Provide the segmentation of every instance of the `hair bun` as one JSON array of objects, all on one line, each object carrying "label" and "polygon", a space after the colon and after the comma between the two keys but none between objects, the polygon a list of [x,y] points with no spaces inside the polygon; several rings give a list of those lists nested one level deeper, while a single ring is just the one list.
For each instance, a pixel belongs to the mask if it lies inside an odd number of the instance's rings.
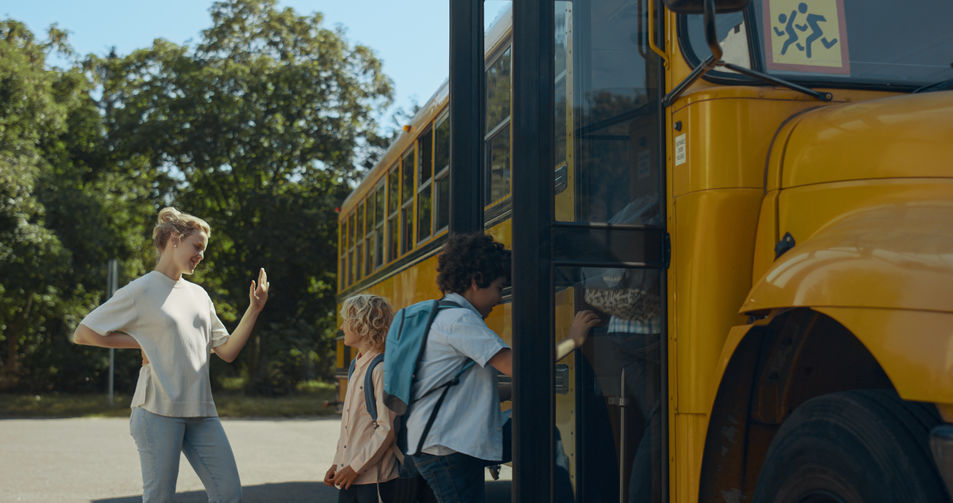
[{"label": "hair bun", "polygon": [[158,216],[157,222],[160,224],[169,222],[173,222],[177,221],[182,213],[172,206],[163,208],[159,211]]}]

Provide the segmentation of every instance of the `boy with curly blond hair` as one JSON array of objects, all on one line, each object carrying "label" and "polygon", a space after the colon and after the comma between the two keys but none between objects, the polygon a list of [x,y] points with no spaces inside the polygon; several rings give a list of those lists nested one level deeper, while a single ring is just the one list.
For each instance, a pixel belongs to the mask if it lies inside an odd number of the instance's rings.
[{"label": "boy with curly blond hair", "polygon": [[348,384],[342,411],[341,430],[333,464],[325,474],[324,484],[339,488],[338,502],[377,503],[379,490],[381,500],[386,503],[399,500],[403,491],[398,477],[397,450],[393,428],[394,414],[383,404],[383,365],[376,365],[371,372],[378,417],[375,422],[366,408],[363,388],[366,373],[373,360],[384,351],[386,335],[393,316],[392,308],[385,299],[375,295],[359,294],[345,300],[340,311],[345,344],[358,352]]}]

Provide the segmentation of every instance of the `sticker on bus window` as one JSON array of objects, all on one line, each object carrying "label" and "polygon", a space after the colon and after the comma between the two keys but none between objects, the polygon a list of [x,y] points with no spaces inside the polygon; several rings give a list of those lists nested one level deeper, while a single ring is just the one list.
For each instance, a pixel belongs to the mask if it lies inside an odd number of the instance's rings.
[{"label": "sticker on bus window", "polygon": [[850,74],[846,28],[843,0],[763,0],[763,6],[766,65],[769,70],[796,71],[819,73]]}]

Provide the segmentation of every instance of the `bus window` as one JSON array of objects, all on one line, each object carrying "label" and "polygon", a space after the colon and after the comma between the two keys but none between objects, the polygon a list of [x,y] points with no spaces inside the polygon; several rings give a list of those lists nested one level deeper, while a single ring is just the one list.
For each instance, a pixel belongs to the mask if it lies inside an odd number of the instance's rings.
[{"label": "bus window", "polygon": [[356,266],[355,244],[356,228],[356,218],[357,214],[356,211],[350,215],[349,220],[348,242],[349,246],[348,273],[348,284],[349,286],[353,284],[355,280]]},{"label": "bus window", "polygon": [[432,223],[431,213],[432,177],[432,149],[433,137],[432,130],[428,130],[419,137],[417,162],[418,166],[417,215],[417,242],[423,241],[431,235]]},{"label": "bus window", "polygon": [[[574,356],[577,376],[575,385],[580,387],[574,403],[557,399],[557,418],[575,417],[581,442],[574,449],[579,477],[584,480],[584,487],[576,488],[594,501],[623,501],[658,502],[663,489],[660,457],[662,436],[661,423],[664,417],[661,405],[661,357],[663,304],[661,299],[662,281],[661,271],[653,269],[560,267],[554,271],[557,331],[566,329],[571,321],[573,311],[587,308],[598,313],[604,322],[591,330],[587,342]],[[557,427],[562,429],[563,438],[569,437],[570,423],[557,420]]]},{"label": "bus window", "polygon": [[509,125],[507,124],[487,141],[487,163],[489,167],[489,181],[487,188],[486,200],[489,205],[505,197],[509,192],[510,170],[510,144]]},{"label": "bus window", "polygon": [[364,241],[366,236],[364,223],[365,215],[365,203],[363,200],[358,207],[357,212],[357,224],[355,244],[355,256],[356,260],[355,267],[355,275],[356,279],[360,279],[364,273],[362,267],[363,261]]},{"label": "bus window", "polygon": [[633,41],[643,41],[646,12],[637,6],[637,2],[614,0],[610,1],[573,3],[573,58],[576,63],[573,68],[573,131],[574,183],[576,198],[575,221],[627,224],[659,224],[661,187],[659,144],[660,117],[658,111],[660,67],[647,61],[638,50],[634,50]]},{"label": "bus window", "polygon": [[400,238],[398,221],[399,207],[399,165],[395,164],[390,170],[387,177],[387,190],[388,226],[387,230],[388,234],[388,247],[386,261],[394,260],[398,255]]},{"label": "bus window", "polygon": [[567,80],[569,73],[567,69],[569,33],[571,10],[571,2],[556,2],[554,32],[555,38],[554,51],[555,61],[554,72],[555,76],[554,87],[554,137],[555,169],[567,164],[567,121],[568,117],[567,96]]},{"label": "bus window", "polygon": [[485,186],[484,201],[487,206],[493,204],[510,194],[510,156],[509,152],[510,138],[509,126],[511,105],[511,48],[507,47],[500,55],[486,67],[486,97],[485,170],[484,174]]},{"label": "bus window", "polygon": [[339,258],[340,264],[338,270],[338,286],[339,290],[343,290],[346,285],[345,270],[346,272],[346,263],[347,249],[346,245],[347,227],[347,220],[343,218],[340,222],[339,235]]},{"label": "bus window", "polygon": [[436,187],[434,195],[435,221],[436,233],[441,231],[449,225],[449,209],[450,205],[449,196],[449,124],[448,115],[445,114],[442,118],[438,119],[434,135],[434,163],[436,175],[435,180]]},{"label": "bus window", "polygon": [[405,253],[413,248],[413,215],[414,193],[414,148],[412,147],[402,156],[401,165],[402,180],[401,195],[401,238],[400,254]]},{"label": "bus window", "polygon": [[375,210],[375,233],[376,237],[374,247],[374,256],[373,265],[374,269],[380,267],[384,261],[384,240],[385,236],[384,232],[385,224],[385,182],[383,179],[376,188],[374,198],[375,202],[374,206]]},{"label": "bus window", "polygon": [[375,194],[371,191],[366,200],[366,236],[364,246],[364,274],[367,275],[374,271],[374,255],[376,236],[376,229]]}]

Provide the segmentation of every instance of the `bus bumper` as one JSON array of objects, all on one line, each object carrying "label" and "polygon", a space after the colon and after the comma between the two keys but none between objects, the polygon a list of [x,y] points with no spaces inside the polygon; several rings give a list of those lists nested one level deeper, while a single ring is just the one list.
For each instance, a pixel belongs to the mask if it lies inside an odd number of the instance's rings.
[{"label": "bus bumper", "polygon": [[946,486],[948,495],[953,499],[953,424],[943,424],[932,429],[930,435],[930,445],[936,466]]}]

